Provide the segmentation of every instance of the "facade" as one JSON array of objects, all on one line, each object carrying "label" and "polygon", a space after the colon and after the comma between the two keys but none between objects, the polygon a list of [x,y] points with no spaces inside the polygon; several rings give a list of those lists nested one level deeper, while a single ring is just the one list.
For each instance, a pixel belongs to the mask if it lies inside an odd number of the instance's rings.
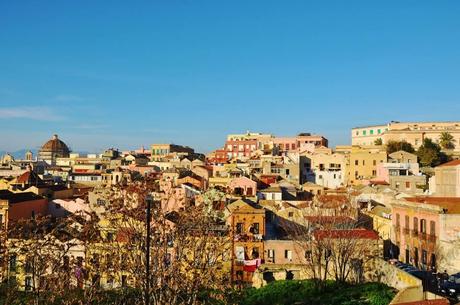
[{"label": "facade", "polygon": [[252,153],[256,151],[258,146],[259,145],[257,140],[253,139],[249,139],[247,140],[227,140],[225,144],[225,149],[227,153],[227,158],[228,160],[233,159],[240,159],[249,158],[252,154]]},{"label": "facade", "polygon": [[436,196],[445,197],[460,197],[460,160],[455,160],[438,166],[435,168],[435,172],[434,181],[431,182],[435,184],[434,192]]},{"label": "facade", "polygon": [[226,220],[231,229],[232,235],[233,251],[232,258],[232,281],[244,285],[251,285],[253,275],[257,267],[261,264],[261,260],[264,256],[264,246],[263,237],[266,233],[265,224],[265,209],[250,200],[238,200],[226,206],[231,216]]},{"label": "facade", "polygon": [[352,185],[357,185],[365,183],[377,177],[377,167],[378,165],[387,161],[387,156],[386,152],[383,148],[378,146],[368,147],[353,146],[349,154],[348,179],[348,183]]},{"label": "facade", "polygon": [[[392,240],[396,250],[392,253],[400,260],[426,270],[444,270],[446,267],[444,260],[451,260],[446,255],[447,247],[440,247],[441,241],[445,244],[450,244],[454,245],[453,240],[447,241],[458,233],[458,226],[452,225],[460,219],[460,198],[434,197],[420,196],[422,197],[409,197],[404,199],[396,200],[392,204],[392,221],[393,229]],[[459,264],[455,268],[460,269]]]},{"label": "facade", "polygon": [[429,138],[438,143],[442,132],[449,132],[454,138],[453,143],[455,147],[454,150],[459,151],[460,149],[460,122],[397,122],[393,121],[387,124],[352,128],[351,133],[352,145],[374,145],[375,140],[382,139],[383,145],[389,141],[400,141],[404,140],[413,145],[416,149],[421,146],[425,138]]},{"label": "facade", "polygon": [[58,138],[58,135],[54,135],[53,138],[46,142],[41,148],[38,153],[38,159],[44,161],[50,165],[56,165],[57,158],[65,158],[69,157],[70,150],[66,144]]},{"label": "facade", "polygon": [[305,154],[306,162],[306,181],[329,188],[337,188],[346,185],[347,173],[347,167],[348,159],[346,155],[341,153],[332,153],[331,151],[327,153],[309,153]]},{"label": "facade", "polygon": [[37,215],[46,215],[48,212],[48,200],[31,192],[19,193],[14,193],[10,191],[6,190],[0,190],[0,225],[8,227],[8,221],[16,221],[20,219],[27,219],[33,217]]},{"label": "facade", "polygon": [[151,147],[151,151],[152,161],[157,161],[171,154],[185,155],[194,154],[194,149],[191,148],[187,146],[183,146],[174,144],[152,144]]},{"label": "facade", "polygon": [[423,194],[425,188],[427,183],[426,176],[422,175],[419,170],[419,165],[417,162],[417,156],[413,154],[403,151],[398,151],[389,155],[388,162],[378,164],[377,169],[377,174],[376,181],[383,181],[389,184],[391,188],[409,194]]}]

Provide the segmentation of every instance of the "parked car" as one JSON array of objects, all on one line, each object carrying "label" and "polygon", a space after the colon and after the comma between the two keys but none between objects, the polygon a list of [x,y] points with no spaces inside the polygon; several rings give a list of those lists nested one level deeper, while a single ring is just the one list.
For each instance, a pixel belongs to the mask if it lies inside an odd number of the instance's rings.
[{"label": "parked car", "polygon": [[460,301],[460,273],[458,273],[450,276],[447,281],[443,282],[440,286],[441,286],[441,291],[446,295],[457,300],[458,301]]}]

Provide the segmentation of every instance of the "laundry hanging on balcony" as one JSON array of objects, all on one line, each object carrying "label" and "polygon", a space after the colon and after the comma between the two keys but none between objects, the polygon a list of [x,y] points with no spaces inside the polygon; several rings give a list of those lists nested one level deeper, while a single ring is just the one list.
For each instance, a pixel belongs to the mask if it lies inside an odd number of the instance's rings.
[{"label": "laundry hanging on balcony", "polygon": [[243,270],[247,272],[255,272],[257,268],[261,265],[262,261],[260,258],[256,258],[258,259],[246,260],[244,260],[244,263]]}]

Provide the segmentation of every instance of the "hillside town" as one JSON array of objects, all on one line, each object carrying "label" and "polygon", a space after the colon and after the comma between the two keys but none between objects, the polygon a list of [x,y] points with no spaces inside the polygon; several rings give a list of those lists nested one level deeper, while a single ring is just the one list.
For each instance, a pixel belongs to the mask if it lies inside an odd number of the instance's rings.
[{"label": "hillside town", "polygon": [[128,151],[109,148],[103,152],[84,155],[72,152],[65,142],[65,135],[54,135],[43,144],[35,156],[30,150],[20,160],[7,153],[0,159],[0,225],[2,229],[0,249],[0,281],[8,285],[8,293],[15,297],[13,291],[33,294],[73,287],[110,290],[132,287],[148,291],[145,297],[166,300],[164,304],[175,303],[177,296],[189,289],[220,284],[241,289],[249,287],[260,288],[277,281],[313,279],[355,283],[380,282],[396,290],[392,304],[454,304],[460,300],[460,122],[391,122],[387,124],[350,128],[350,144],[330,147],[327,135],[303,133],[282,137],[266,133],[250,132],[228,135],[221,146],[205,156],[185,145],[157,143]]}]

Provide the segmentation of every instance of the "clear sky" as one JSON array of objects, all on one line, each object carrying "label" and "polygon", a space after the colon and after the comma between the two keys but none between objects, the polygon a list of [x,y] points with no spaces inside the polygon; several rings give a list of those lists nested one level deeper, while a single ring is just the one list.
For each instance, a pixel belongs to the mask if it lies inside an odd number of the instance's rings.
[{"label": "clear sky", "polygon": [[75,150],[99,151],[108,147],[133,148],[157,142],[170,142],[189,145],[201,151],[209,151],[223,145],[226,134],[250,131],[270,132],[282,136],[294,135],[300,132],[320,133],[330,139],[332,145],[349,143],[350,127],[384,123],[391,120],[460,120],[460,1],[318,1],[220,0],[76,1],[0,1],[0,150],[35,148],[56,133]]}]

